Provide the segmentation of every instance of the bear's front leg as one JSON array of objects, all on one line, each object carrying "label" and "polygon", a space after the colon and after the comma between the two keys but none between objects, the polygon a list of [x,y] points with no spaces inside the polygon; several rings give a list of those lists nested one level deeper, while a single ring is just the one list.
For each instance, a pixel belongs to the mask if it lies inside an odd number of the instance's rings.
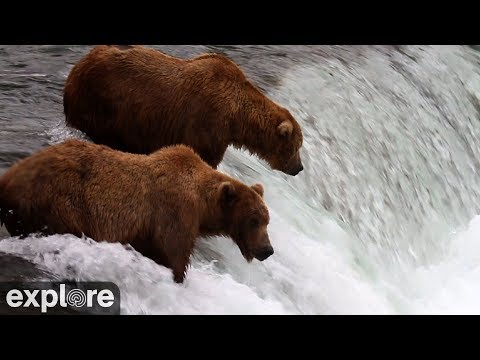
[{"label": "bear's front leg", "polygon": [[163,262],[165,266],[171,269],[173,273],[173,280],[177,283],[183,283],[193,250],[199,227],[198,221],[198,206],[195,202],[185,199],[172,199],[168,202],[158,202],[159,206],[156,212],[156,217],[152,220],[156,225],[153,236],[151,245],[152,259],[157,258]]},{"label": "bear's front leg", "polygon": [[172,241],[178,242],[168,250],[166,254],[169,263],[173,273],[175,283],[183,283],[186,275],[187,269],[190,263],[190,258],[193,250],[193,246],[194,238],[186,238],[182,238],[172,239]]},{"label": "bear's front leg", "polygon": [[214,169],[217,169],[218,165],[222,162],[223,158],[228,146],[228,143],[215,139],[215,141],[212,141],[212,136],[210,130],[204,132],[205,136],[202,138],[196,134],[195,142],[192,146],[197,154],[208,164]]},{"label": "bear's front leg", "polygon": [[174,281],[177,283],[183,283],[184,280],[186,275],[186,272],[189,262],[185,263],[184,263],[177,266],[173,268]]},{"label": "bear's front leg", "polygon": [[171,231],[161,237],[157,237],[154,241],[154,253],[152,257],[157,263],[160,263],[154,259],[156,258],[161,259],[161,263],[171,269],[173,273],[173,278],[176,283],[183,283],[190,262],[190,258],[194,247],[195,235],[188,234],[184,231],[176,232]]}]

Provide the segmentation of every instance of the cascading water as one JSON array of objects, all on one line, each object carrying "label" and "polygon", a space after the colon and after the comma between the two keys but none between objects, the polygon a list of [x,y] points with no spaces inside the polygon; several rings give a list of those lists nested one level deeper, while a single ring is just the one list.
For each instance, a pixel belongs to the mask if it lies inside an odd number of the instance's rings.
[{"label": "cascading water", "polygon": [[[480,216],[480,181],[476,175],[480,169],[480,56],[474,49],[464,46],[238,46],[205,48],[187,47],[158,47],[175,55],[185,55],[207,50],[224,51],[272,98],[287,107],[302,125],[304,136],[303,161],[305,169],[299,176],[291,177],[272,171],[261,161],[242,151],[229,149],[219,169],[247,183],[263,182],[271,217],[269,232],[276,254],[264,262],[247,264],[231,240],[222,238],[203,239],[199,241],[185,284],[179,285],[172,283],[170,271],[129,249],[116,244],[105,244],[66,235],[20,240],[8,237],[0,242],[0,251],[21,255],[57,276],[82,280],[113,281],[121,288],[123,313],[210,314],[247,314],[480,313]],[[55,95],[39,97],[42,107],[51,104],[54,115],[39,119],[38,148],[44,142],[53,143],[71,136],[82,136],[64,128],[61,112],[61,90],[69,66],[54,66],[42,56],[42,66],[54,70],[43,77],[18,77],[22,70],[13,70],[2,75],[9,86],[15,85],[17,100],[27,98],[20,85],[50,86]],[[9,129],[20,137],[26,132],[18,123],[17,114],[0,109],[0,150],[8,151],[7,165],[33,148],[8,141]],[[88,49],[54,49],[72,64]],[[0,105],[8,103],[14,98],[6,96],[0,98]]]}]

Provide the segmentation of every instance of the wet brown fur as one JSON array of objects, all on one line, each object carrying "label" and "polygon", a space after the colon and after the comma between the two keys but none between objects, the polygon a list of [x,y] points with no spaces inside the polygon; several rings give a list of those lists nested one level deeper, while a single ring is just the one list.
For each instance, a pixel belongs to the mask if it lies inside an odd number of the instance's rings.
[{"label": "wet brown fur", "polygon": [[204,54],[187,60],[169,56],[153,49],[140,46],[109,46],[102,45],[94,48],[72,68],[65,85],[64,94],[64,110],[67,124],[84,132],[95,142],[128,152],[147,154],[167,145],[182,144],[190,146],[215,169],[222,160],[228,145],[246,149],[267,161],[272,168],[294,175],[302,168],[299,151],[303,140],[300,126],[287,109],[278,105],[263,94],[247,79],[239,67],[226,57],[218,54]]},{"label": "wet brown fur", "polygon": [[267,230],[269,219],[268,211],[263,201],[263,187],[257,184],[250,187],[213,169],[188,147],[181,145],[164,148],[149,155],[129,154],[114,150],[108,147],[78,140],[69,140],[64,143],[48,147],[13,165],[0,179],[0,219],[12,236],[24,236],[34,233],[41,233],[45,235],[69,233],[79,236],[85,235],[98,241],[128,243],[141,253],[159,263],[172,269],[176,283],[183,281],[196,238],[200,236],[219,235],[229,236],[236,242],[245,258],[250,262],[258,250],[270,245]]}]

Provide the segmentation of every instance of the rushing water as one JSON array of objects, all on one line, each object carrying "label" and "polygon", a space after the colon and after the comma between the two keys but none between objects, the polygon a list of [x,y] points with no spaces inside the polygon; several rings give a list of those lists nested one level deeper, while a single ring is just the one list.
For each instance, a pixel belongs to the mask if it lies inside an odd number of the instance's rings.
[{"label": "rushing water", "polygon": [[[219,169],[248,183],[259,182],[264,184],[271,217],[269,232],[276,254],[262,263],[247,264],[231,240],[222,238],[200,239],[184,285],[173,284],[169,270],[120,245],[99,243],[66,235],[20,240],[6,237],[0,243],[0,252],[18,255],[36,264],[37,276],[116,282],[122,291],[122,312],[126,314],[146,313],[171,314],[243,314],[480,313],[480,216],[480,181],[476,175],[480,170],[480,56],[473,48],[462,46],[157,46],[162,50],[177,56],[190,56],[206,51],[224,52],[240,65],[254,82],[272,98],[289,108],[302,125],[304,136],[303,159],[305,170],[294,178],[272,171],[263,162],[243,152],[229,149]],[[62,110],[62,88],[70,68],[90,48],[77,46],[0,46],[0,172],[32,151],[72,136],[83,136],[64,127]],[[6,261],[10,273],[29,274],[24,261]]]}]

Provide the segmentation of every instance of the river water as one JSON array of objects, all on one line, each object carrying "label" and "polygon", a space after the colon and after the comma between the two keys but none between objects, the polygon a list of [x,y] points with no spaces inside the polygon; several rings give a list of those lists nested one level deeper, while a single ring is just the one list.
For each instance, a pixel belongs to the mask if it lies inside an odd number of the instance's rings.
[{"label": "river water", "polygon": [[[219,169],[247,183],[262,182],[271,217],[269,232],[276,254],[266,261],[247,264],[232,241],[224,238],[200,239],[184,285],[173,284],[169,270],[120,245],[100,243],[67,235],[22,240],[10,238],[3,228],[0,237],[0,266],[4,278],[55,278],[115,282],[122,291],[121,309],[123,314],[381,314],[480,313],[480,179],[480,55],[473,48],[465,46],[263,46],[155,46],[169,54],[186,57],[209,51],[225,53],[237,62],[251,80],[272,98],[288,108],[301,124],[304,134],[303,161],[305,170],[294,178],[272,171],[264,162],[241,151],[229,149]],[[64,125],[62,102],[63,85],[70,69],[91,47],[85,46],[0,46],[0,173],[17,160],[41,148],[70,137],[84,137],[81,133],[69,130]]]}]

